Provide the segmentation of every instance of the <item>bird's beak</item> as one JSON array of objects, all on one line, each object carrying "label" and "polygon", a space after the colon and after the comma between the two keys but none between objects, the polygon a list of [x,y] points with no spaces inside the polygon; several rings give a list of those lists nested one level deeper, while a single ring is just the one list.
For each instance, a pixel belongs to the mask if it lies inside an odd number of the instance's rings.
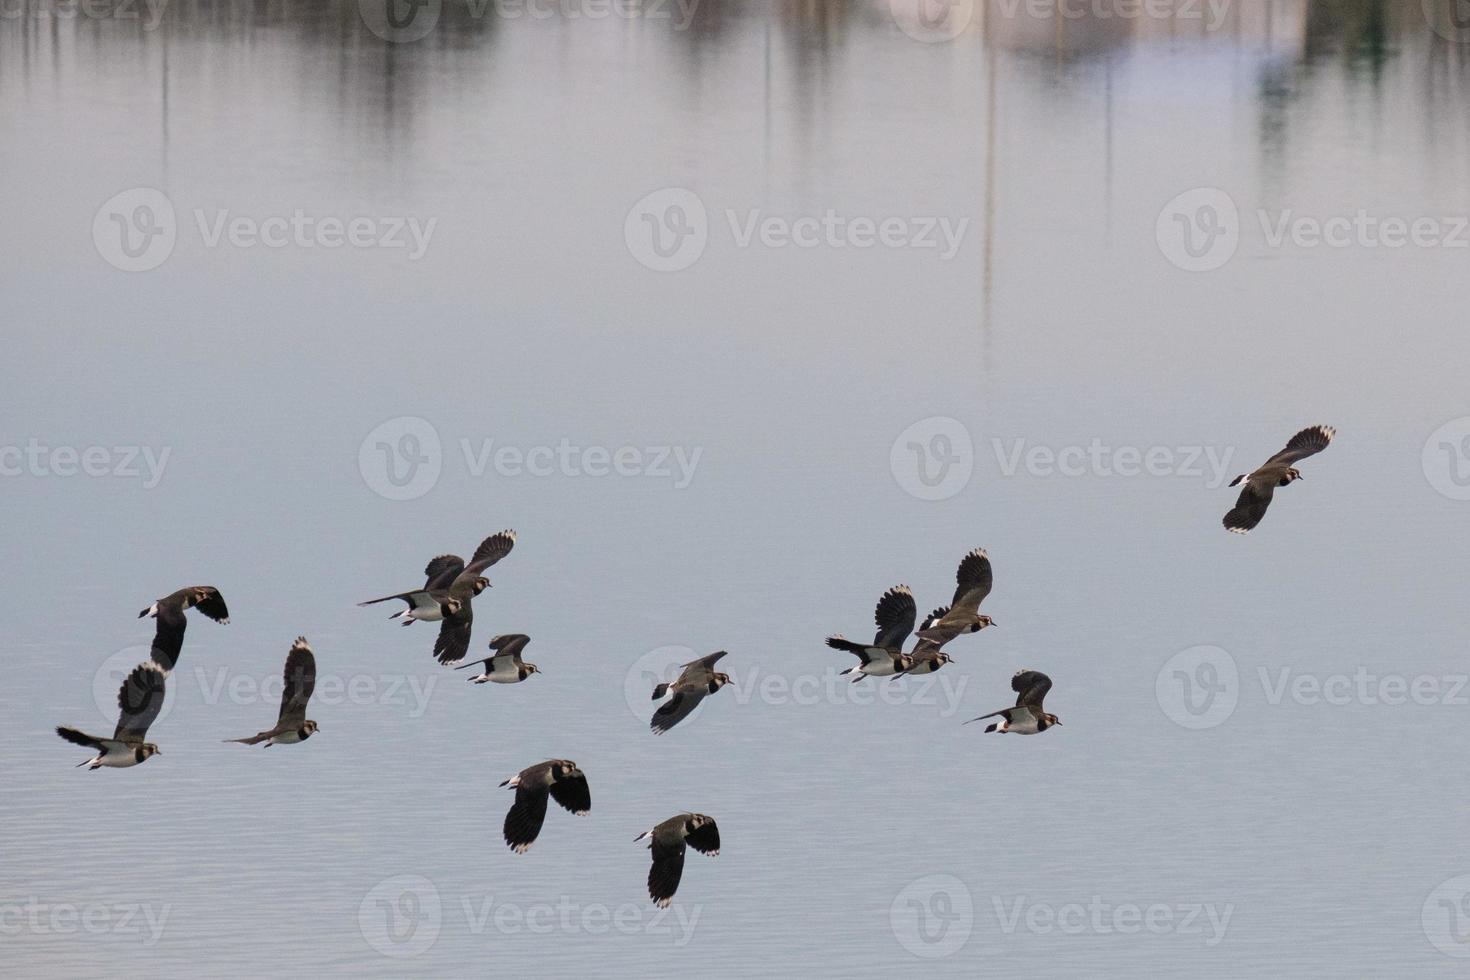
[{"label": "bird's beak", "polygon": [[993,627],[998,625],[998,622],[992,619],[989,625]]}]

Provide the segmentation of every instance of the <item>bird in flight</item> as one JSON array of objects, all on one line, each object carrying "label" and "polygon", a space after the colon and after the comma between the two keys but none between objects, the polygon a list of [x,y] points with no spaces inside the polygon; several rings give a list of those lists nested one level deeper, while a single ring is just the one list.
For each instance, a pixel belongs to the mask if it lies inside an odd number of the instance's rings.
[{"label": "bird in flight", "polygon": [[660,823],[635,839],[635,843],[648,839],[652,855],[652,865],[648,879],[649,894],[658,907],[665,908],[670,904],[681,879],[687,845],[709,856],[717,856],[720,848],[719,830],[714,819],[703,814],[683,813]]},{"label": "bird in flight", "polygon": [[828,637],[826,642],[829,647],[858,655],[860,663],[840,673],[855,674],[853,681],[858,681],[867,676],[890,676],[904,673],[913,667],[913,658],[902,650],[902,646],[913,629],[916,619],[916,606],[910,589],[904,584],[888,589],[880,598],[875,608],[874,618],[877,629],[873,643],[868,645],[847,641],[841,633]]},{"label": "bird in flight", "polygon": [[732,680],[728,674],[714,671],[714,665],[723,657],[727,655],[727,651],[719,651],[682,665],[681,675],[671,684],[659,683],[653,691],[652,700],[658,700],[668,695],[669,699],[656,710],[649,726],[655,734],[662,734],[692,714],[705,697],[718,691]]},{"label": "bird in flight", "polygon": [[250,745],[265,742],[266,747],[276,744],[295,744],[306,740],[319,729],[318,722],[305,718],[307,705],[313,693],[316,677],[316,665],[313,651],[304,637],[298,637],[289,651],[285,662],[283,691],[278,721],[274,727],[250,737],[228,740],[227,741]]},{"label": "bird in flight", "polygon": [[180,654],[187,625],[185,609],[196,608],[203,614],[221,624],[229,624],[228,609],[218,589],[211,586],[185,587],[157,601],[139,613],[139,618],[156,617],[155,635],[150,656],[166,673],[173,670]]},{"label": "bird in flight", "polygon": [[984,548],[976,548],[964,556],[956,572],[957,585],[951,605],[936,610],[916,634],[919,638],[933,640],[942,645],[963,634],[977,632],[986,627],[995,625],[991,617],[978,612],[979,607],[992,589],[992,565]]},{"label": "bird in flight", "polygon": [[151,659],[136,666],[124,680],[118,693],[119,719],[112,739],[93,736],[71,727],[58,727],[55,732],[65,740],[94,750],[99,754],[77,765],[95,770],[102,767],[123,768],[134,766],[161,752],[156,744],[144,741],[149,726],[155,721],[163,706],[167,673]]},{"label": "bird in flight", "polygon": [[506,842],[518,855],[524,853],[538,837],[546,815],[548,795],[574,815],[584,815],[590,811],[590,792],[585,774],[570,760],[558,759],[545,761],[527,768],[499,785],[517,790],[515,800],[505,817],[503,835]]},{"label": "bird in flight", "polygon": [[1254,471],[1238,476],[1230,483],[1231,487],[1244,484],[1234,507],[1224,516],[1223,526],[1233,533],[1244,534],[1257,526],[1263,518],[1271,502],[1275,488],[1285,486],[1303,477],[1295,464],[1327,448],[1335,434],[1335,428],[1319,425],[1303,429],[1291,438],[1283,449]]},{"label": "bird in flight", "polygon": [[532,674],[540,672],[536,664],[522,661],[521,653],[531,639],[526,634],[503,634],[491,638],[488,647],[496,652],[492,657],[463,664],[455,669],[463,669],[482,664],[485,670],[480,674],[467,679],[473,683],[480,684],[491,682],[502,684],[520,683]]},{"label": "bird in flight", "polygon": [[1036,670],[1024,669],[1014,674],[1011,683],[1011,689],[1018,694],[1015,706],[971,719],[964,724],[993,717],[1001,717],[1001,721],[988,725],[984,732],[991,733],[1037,734],[1061,723],[1056,715],[1043,712],[1044,697],[1053,685],[1048,676]]},{"label": "bird in flight", "polygon": [[403,619],[405,626],[417,621],[437,622],[443,619],[445,602],[451,597],[451,589],[462,574],[475,584],[471,595],[477,595],[491,584],[478,574],[506,556],[512,549],[516,541],[516,531],[506,530],[486,538],[475,551],[469,566],[459,556],[450,554],[440,555],[430,560],[424,570],[426,581],[422,588],[365,601],[357,605],[364,606],[395,600],[405,601],[407,607],[393,614],[390,619]]}]

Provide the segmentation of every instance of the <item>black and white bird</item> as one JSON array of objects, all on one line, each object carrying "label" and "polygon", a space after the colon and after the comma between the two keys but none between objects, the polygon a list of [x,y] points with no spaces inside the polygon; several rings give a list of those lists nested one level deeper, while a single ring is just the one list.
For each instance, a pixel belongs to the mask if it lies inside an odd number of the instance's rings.
[{"label": "black and white bird", "polygon": [[157,619],[151,655],[152,659],[167,673],[173,670],[180,654],[187,625],[185,609],[196,608],[203,614],[221,624],[229,624],[229,612],[219,590],[211,586],[197,586],[184,588],[157,600],[139,613],[138,619],[151,616]]},{"label": "black and white bird", "polygon": [[713,669],[717,661],[727,655],[727,651],[719,651],[682,665],[681,675],[671,684],[659,683],[653,691],[652,701],[669,696],[667,701],[656,709],[649,726],[655,734],[662,734],[692,714],[705,697],[718,691],[732,680],[728,674],[717,672]]},{"label": "black and white bird", "polygon": [[939,609],[922,625],[917,634],[921,638],[935,641],[942,645],[963,634],[976,632],[995,623],[991,617],[978,612],[979,606],[991,591],[993,579],[991,563],[984,548],[976,548],[962,558],[956,573],[957,586],[950,606]]},{"label": "black and white bird", "polygon": [[971,719],[964,724],[993,717],[1001,717],[1001,721],[988,725],[984,732],[991,733],[1037,734],[1061,723],[1056,715],[1047,713],[1043,709],[1044,697],[1053,685],[1051,679],[1039,671],[1024,669],[1013,675],[1011,687],[1018,694],[1015,706]]},{"label": "black and white bird", "polygon": [[847,641],[841,633],[828,637],[826,642],[829,647],[858,655],[861,663],[844,671],[840,674],[855,674],[853,681],[858,681],[867,676],[890,676],[904,673],[913,667],[913,658],[902,650],[903,644],[913,629],[916,621],[916,606],[910,589],[905,585],[899,585],[886,590],[876,605],[874,616],[877,629],[873,643],[868,645]]},{"label": "black and white bird", "polygon": [[277,722],[274,727],[253,736],[225,741],[251,745],[265,742],[266,747],[276,744],[295,744],[306,740],[319,729],[318,723],[305,717],[308,703],[314,690],[316,675],[316,665],[313,652],[304,637],[298,637],[288,653],[285,664],[283,693]]},{"label": "black and white bird", "polygon": [[524,634],[504,634],[493,637],[489,642],[489,648],[496,651],[495,655],[489,658],[464,664],[455,669],[463,669],[483,664],[483,672],[467,679],[476,684],[491,682],[501,684],[511,684],[523,681],[532,674],[540,672],[537,665],[523,661],[521,655],[523,650],[530,641],[530,637]]},{"label": "black and white bird", "polygon": [[475,551],[469,566],[457,555],[448,554],[437,556],[429,561],[424,570],[426,581],[422,588],[358,603],[364,606],[395,600],[405,601],[407,607],[392,615],[389,619],[403,619],[406,626],[418,621],[437,622],[443,620],[445,603],[452,597],[451,588],[461,576],[468,576],[473,583],[472,597],[491,585],[489,580],[478,574],[506,556],[513,549],[517,534],[512,530],[506,530],[486,538]]},{"label": "black and white bird", "polygon": [[77,765],[95,770],[101,767],[122,768],[138,765],[161,751],[156,744],[144,741],[148,729],[161,711],[165,695],[166,672],[153,661],[145,661],[134,668],[123,682],[119,691],[119,720],[112,738],[108,739],[90,735],[72,727],[58,727],[55,732],[66,741],[97,751],[96,756]]},{"label": "black and white bird", "polygon": [[660,823],[635,839],[635,843],[648,839],[652,855],[652,865],[648,879],[649,894],[659,908],[668,907],[680,883],[687,845],[709,856],[718,856],[720,847],[719,831],[714,819],[703,814],[683,813]]},{"label": "black and white bird", "polygon": [[590,811],[590,792],[585,774],[570,760],[558,759],[535,764],[499,785],[517,790],[515,800],[505,818],[502,832],[506,843],[518,854],[524,853],[538,837],[546,815],[548,795],[574,815],[584,815]]},{"label": "black and white bird", "polygon": [[1335,434],[1335,428],[1319,425],[1303,429],[1292,437],[1283,449],[1254,471],[1238,476],[1230,483],[1231,488],[1244,483],[1236,503],[1223,519],[1224,527],[1234,533],[1245,534],[1258,525],[1269,507],[1276,487],[1283,487],[1303,477],[1294,464],[1327,448]]}]

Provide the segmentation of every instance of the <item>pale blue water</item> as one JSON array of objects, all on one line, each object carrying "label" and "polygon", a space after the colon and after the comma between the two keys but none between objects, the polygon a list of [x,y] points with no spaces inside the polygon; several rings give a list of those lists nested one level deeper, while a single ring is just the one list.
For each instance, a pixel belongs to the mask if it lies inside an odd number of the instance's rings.
[{"label": "pale blue water", "polygon": [[[908,37],[885,3],[700,3],[687,30],[657,19],[504,16],[450,5],[425,39],[388,45],[351,5],[172,4],[157,21],[31,15],[0,19],[0,191],[6,351],[0,370],[7,629],[0,811],[0,961],[11,975],[507,974],[1104,975],[1459,975],[1466,857],[1464,590],[1466,249],[1271,244],[1279,220],[1430,218],[1444,238],[1470,209],[1470,49],[1430,31],[1418,3],[1251,3],[1220,22],[1037,18],[995,1],[947,43]],[[882,589],[907,581],[924,611],[947,600],[956,561],[977,544],[995,561],[994,630],[956,640],[939,684],[865,704],[822,637],[863,634]],[[518,687],[475,686],[431,661],[432,625],[401,629],[354,602],[414,584],[424,560],[508,526],[521,537],[477,607],[476,650],[495,632],[525,631],[543,674]],[[195,582],[220,586],[234,619],[224,628],[193,614],[167,712],[149,733],[165,754],[132,771],[85,773],[56,724],[107,731],[93,677],[146,656],[151,599]],[[434,222],[425,249],[207,244],[231,217],[252,228],[299,210],[312,219]],[[589,773],[594,811],[577,819],[553,806],[537,846],[517,857],[499,839],[510,774],[558,755]],[[1336,425],[1339,436],[1246,539],[1220,529],[1235,493],[1223,486],[1312,422]],[[649,735],[646,667],[678,656],[724,648],[737,683],[664,738]],[[685,808],[719,819],[722,855],[690,855],[674,910],[655,918],[637,833]],[[322,672],[308,745],[264,750],[220,744],[270,724],[283,656],[298,633],[312,640]],[[659,273],[636,202],[661,188],[687,188],[705,210],[705,251],[686,269]],[[1239,213],[1234,257],[1198,273],[1165,204],[1193,188],[1218,188]],[[1010,674],[1045,669],[1063,726],[1037,738],[992,739],[960,721],[1010,703]],[[940,247],[781,246],[781,223],[828,213],[918,234],[927,221]],[[176,213],[174,248],[156,269],[126,273],[113,213],[139,234],[164,216],[103,202],[138,186],[161,190]],[[1236,668],[1228,718],[1196,731],[1214,701],[1173,699],[1174,656],[1202,644],[1223,648]],[[1055,472],[1034,447],[1076,460],[1093,444],[1167,453],[1158,476]],[[378,443],[438,462],[413,500],[389,482]],[[931,501],[907,442],[939,450],[953,418],[974,447],[948,472],[930,456]],[[1184,215],[1204,262],[1222,213],[1218,194]],[[657,211],[669,237],[698,214]],[[92,448],[95,475],[61,476]]]}]

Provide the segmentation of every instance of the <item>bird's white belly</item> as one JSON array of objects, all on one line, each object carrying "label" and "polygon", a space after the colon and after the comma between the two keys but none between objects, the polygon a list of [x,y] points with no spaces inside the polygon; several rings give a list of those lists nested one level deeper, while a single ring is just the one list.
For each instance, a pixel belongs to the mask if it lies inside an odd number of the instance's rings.
[{"label": "bird's white belly", "polygon": [[109,749],[101,756],[101,765],[106,767],[119,768],[125,768],[134,766],[138,764],[135,752],[130,746],[117,749]]},{"label": "bird's white belly", "polygon": [[294,744],[302,741],[298,730],[294,729],[276,736],[272,738],[268,744]]}]

